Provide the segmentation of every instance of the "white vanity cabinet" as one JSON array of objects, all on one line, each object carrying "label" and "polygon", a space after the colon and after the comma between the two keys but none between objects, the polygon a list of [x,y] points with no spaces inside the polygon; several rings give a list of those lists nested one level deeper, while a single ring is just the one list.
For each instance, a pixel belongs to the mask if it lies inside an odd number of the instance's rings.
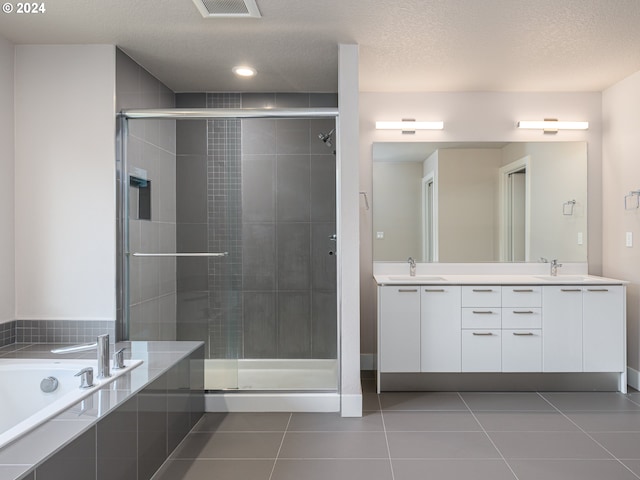
[{"label": "white vanity cabinet", "polygon": [[474,373],[478,372],[541,373],[619,373],[621,391],[626,391],[626,290],[623,282],[585,281],[581,284],[557,283],[506,284],[464,284],[468,277],[458,283],[394,285],[379,282],[378,310],[379,316],[379,373]]},{"label": "white vanity cabinet", "polygon": [[421,330],[421,323],[420,286],[386,286],[379,288],[379,367],[381,372],[420,372]]},{"label": "white vanity cabinet", "polygon": [[621,372],[625,370],[625,302],[624,287],[620,285],[603,285],[581,286],[572,285],[568,286],[544,286],[543,306],[544,316],[543,326],[544,334],[543,351],[544,365],[543,371],[550,372]]},{"label": "white vanity cabinet", "polygon": [[615,285],[583,286],[582,298],[583,310],[583,371],[588,372],[613,372],[622,371],[626,368],[625,341],[625,324],[624,320],[625,308],[624,287]]},{"label": "white vanity cabinet", "polygon": [[420,317],[421,325],[421,372],[461,372],[461,286],[448,286],[421,286],[421,313]]},{"label": "white vanity cabinet", "polygon": [[493,285],[462,286],[462,372],[500,372],[502,360],[501,345],[501,287]]},{"label": "white vanity cabinet", "polygon": [[530,285],[532,286],[502,286],[502,372],[542,372],[542,294],[540,286]]},{"label": "white vanity cabinet", "polygon": [[543,286],[543,301],[542,305],[543,315],[542,329],[544,333],[543,348],[543,372],[583,372],[582,359],[583,348],[582,343],[583,330],[582,325],[582,287],[570,285]]}]

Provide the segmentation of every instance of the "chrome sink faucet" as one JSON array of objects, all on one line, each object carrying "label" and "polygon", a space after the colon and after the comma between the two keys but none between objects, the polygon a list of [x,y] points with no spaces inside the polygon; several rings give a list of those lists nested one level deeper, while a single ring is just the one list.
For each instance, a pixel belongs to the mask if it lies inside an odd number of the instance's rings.
[{"label": "chrome sink faucet", "polygon": [[563,266],[562,264],[558,263],[558,261],[559,260],[555,259],[551,261],[550,268],[550,275],[553,276],[557,276],[558,272],[558,268]]},{"label": "chrome sink faucet", "polygon": [[95,349],[97,349],[97,357],[98,367],[97,378],[101,379],[110,377],[109,352],[109,335],[107,334],[97,336],[97,341],[94,343],[70,346],[51,350],[52,353],[57,354],[80,352]]},{"label": "chrome sink faucet", "polygon": [[410,276],[415,276],[416,274],[416,264],[415,260],[411,257],[409,257],[408,260],[409,265],[410,269]]}]

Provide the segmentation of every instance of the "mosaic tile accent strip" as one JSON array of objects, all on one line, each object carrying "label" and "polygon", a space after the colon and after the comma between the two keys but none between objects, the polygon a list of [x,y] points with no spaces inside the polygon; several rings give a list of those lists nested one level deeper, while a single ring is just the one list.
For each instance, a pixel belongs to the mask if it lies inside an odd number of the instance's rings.
[{"label": "mosaic tile accent strip", "polygon": [[[207,121],[207,177],[208,248],[210,252],[229,252],[228,256],[223,259],[215,258],[210,259],[208,265],[209,309],[211,315],[209,325],[209,358],[238,358],[242,357],[243,333],[242,320],[243,316],[241,296],[242,282],[242,244],[241,153],[241,119],[212,119]],[[242,104],[242,95],[233,93],[208,93],[206,99],[208,108],[240,108]]]},{"label": "mosaic tile accent strip", "polygon": [[69,343],[71,344],[95,342],[97,335],[109,334],[111,339],[115,340],[115,321],[82,321],[60,320],[17,320],[15,331],[15,343]]},{"label": "mosaic tile accent strip", "polygon": [[15,343],[16,339],[16,321],[11,321],[6,323],[0,324],[0,347],[2,347]]}]

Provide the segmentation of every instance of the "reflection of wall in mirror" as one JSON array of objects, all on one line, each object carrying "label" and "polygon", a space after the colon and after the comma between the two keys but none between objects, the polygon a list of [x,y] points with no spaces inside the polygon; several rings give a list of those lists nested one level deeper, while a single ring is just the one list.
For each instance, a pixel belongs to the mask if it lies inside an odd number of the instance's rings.
[{"label": "reflection of wall in mirror", "polygon": [[[403,258],[413,257],[420,260],[422,251],[420,234],[421,210],[420,200],[421,192],[422,163],[410,162],[373,162],[373,207],[375,214],[373,226],[374,244],[374,258],[378,261],[399,261],[399,251]],[[377,232],[382,232],[384,238],[377,238]]]},{"label": "reflection of wall in mirror", "polygon": [[439,262],[493,262],[499,260],[498,223],[498,178],[497,173],[502,161],[501,149],[452,148],[439,150],[439,159],[438,182],[439,196],[438,200]]},{"label": "reflection of wall in mirror", "polygon": [[[530,197],[536,200],[531,204],[530,253],[528,261],[536,261],[541,257],[565,261],[584,262],[587,257],[587,242],[578,245],[579,232],[586,240],[587,228],[587,216],[586,207],[587,197],[586,144],[582,142],[561,142],[541,143],[512,143],[504,148],[505,164],[528,155],[531,159],[529,171],[531,191]],[[563,203],[576,199],[573,215],[563,215]]]}]

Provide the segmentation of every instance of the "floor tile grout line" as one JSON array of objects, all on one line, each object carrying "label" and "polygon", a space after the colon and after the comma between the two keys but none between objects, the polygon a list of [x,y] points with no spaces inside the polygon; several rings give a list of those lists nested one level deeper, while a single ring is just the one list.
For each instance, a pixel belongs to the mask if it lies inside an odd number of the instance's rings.
[{"label": "floor tile grout line", "polygon": [[384,414],[381,403],[380,394],[377,395],[378,404],[380,411],[381,418],[383,431],[384,433],[387,450],[389,465],[391,473],[391,480],[395,480],[395,476],[394,472],[393,463],[391,457],[389,443],[386,426],[384,419]]},{"label": "floor tile grout line", "polygon": [[640,476],[635,473],[616,456],[605,447],[599,442],[589,433],[585,430],[562,411],[552,403],[552,402],[539,392],[537,392],[540,397],[545,401],[551,405],[554,409],[563,416],[570,422],[576,426],[579,430],[590,438],[594,442],[599,446],[633,475],[640,480]]},{"label": "floor tile grout line", "polygon": [[272,478],[275,470],[276,465],[282,449],[289,425],[290,425],[293,414],[294,413],[290,413],[289,418],[284,430],[280,444],[273,463],[272,469],[269,476],[269,480]]},{"label": "floor tile grout line", "polygon": [[461,400],[465,405],[482,430],[482,431],[494,447],[500,456],[500,457],[512,474],[516,480],[519,480],[519,478],[501,451],[497,446],[482,424],[478,419],[476,415],[464,399],[460,392],[457,392]]},{"label": "floor tile grout line", "polygon": [[640,403],[634,400],[627,394],[625,397],[627,400],[638,406],[640,406]]}]

